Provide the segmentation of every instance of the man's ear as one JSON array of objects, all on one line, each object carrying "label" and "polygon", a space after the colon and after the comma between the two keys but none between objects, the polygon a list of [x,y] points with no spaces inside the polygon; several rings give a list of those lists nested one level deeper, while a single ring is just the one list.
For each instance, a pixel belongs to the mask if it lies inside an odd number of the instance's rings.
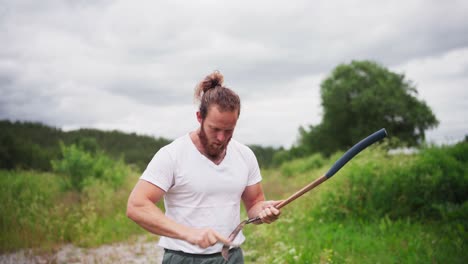
[{"label": "man's ear", "polygon": [[197,111],[196,114],[198,122],[201,124],[203,119],[202,118],[200,111]]}]

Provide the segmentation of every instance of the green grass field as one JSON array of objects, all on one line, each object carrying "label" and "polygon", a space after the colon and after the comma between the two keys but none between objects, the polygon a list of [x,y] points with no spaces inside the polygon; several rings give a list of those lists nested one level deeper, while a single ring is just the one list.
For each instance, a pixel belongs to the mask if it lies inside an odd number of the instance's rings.
[{"label": "green grass field", "polygon": [[105,184],[97,183],[86,188],[80,193],[76,191],[62,191],[61,186],[62,176],[54,174],[22,171],[0,171],[0,195],[2,200],[0,224],[1,233],[0,244],[0,252],[12,251],[23,248],[37,248],[41,251],[46,251],[64,243],[72,243],[83,247],[95,246],[111,242],[128,240],[138,234],[144,234],[143,230],[127,218],[125,214],[127,198],[139,175],[133,174],[128,177],[128,182],[116,191]]},{"label": "green grass field", "polygon": [[[467,247],[468,237],[468,205],[467,201],[468,181],[468,152],[467,143],[455,147],[429,148],[422,150],[420,154],[410,156],[404,155],[389,156],[383,149],[373,148],[361,153],[332,178],[318,187],[282,209],[282,218],[273,224],[257,226],[249,225],[244,228],[247,240],[244,246],[247,263],[466,263],[468,259]],[[285,164],[278,170],[264,171],[264,181],[268,199],[284,199],[308,183],[322,175],[341,154],[338,153],[329,159],[315,156]]]},{"label": "green grass field", "polygon": [[[450,147],[429,147],[414,155],[389,155],[381,148],[371,148],[360,154],[328,181],[282,209],[282,216],[276,223],[269,225],[247,225],[244,229],[247,239],[243,247],[246,257],[246,263],[467,263],[468,220],[468,143]],[[147,232],[125,217],[127,198],[140,174],[121,164],[117,166],[104,159],[88,173],[97,175],[95,180],[84,177],[78,189],[70,187],[70,176],[65,173],[40,173],[32,171],[0,171],[0,196],[1,200],[0,233],[0,252],[9,252],[24,248],[35,248],[41,251],[51,250],[64,243],[72,243],[79,246],[90,247],[118,241],[129,241]],[[283,164],[280,168],[263,171],[264,187],[268,199],[278,200],[286,198],[300,188],[322,175],[341,154],[337,153],[329,159],[317,155]],[[103,168],[110,167],[125,171],[125,177],[117,185]],[[75,153],[73,161],[80,160]]]}]

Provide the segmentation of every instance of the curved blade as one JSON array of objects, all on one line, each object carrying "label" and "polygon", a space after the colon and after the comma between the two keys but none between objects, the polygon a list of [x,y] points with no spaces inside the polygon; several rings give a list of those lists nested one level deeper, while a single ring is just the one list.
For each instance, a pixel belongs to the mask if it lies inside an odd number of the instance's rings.
[{"label": "curved blade", "polygon": [[[244,220],[239,224],[229,236],[228,239],[231,242],[233,242],[237,235],[248,222],[248,220]],[[223,245],[222,251],[222,255],[225,260],[228,261],[229,257],[229,245]]]}]

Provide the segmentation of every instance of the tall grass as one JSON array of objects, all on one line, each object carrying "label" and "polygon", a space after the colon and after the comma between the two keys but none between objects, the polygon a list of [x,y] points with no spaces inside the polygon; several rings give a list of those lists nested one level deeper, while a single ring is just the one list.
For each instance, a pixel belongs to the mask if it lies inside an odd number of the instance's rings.
[{"label": "tall grass", "polygon": [[[243,247],[246,257],[246,263],[464,263],[468,260],[467,235],[468,143],[462,143],[451,147],[428,147],[413,155],[388,155],[384,149],[373,147],[360,154],[329,180],[283,209],[281,219],[271,225],[247,225],[244,230],[247,239]],[[2,252],[29,247],[48,249],[60,244],[70,242],[80,246],[93,246],[116,241],[127,241],[136,235],[148,233],[125,217],[127,198],[139,175],[121,162],[87,154],[78,149],[74,149],[60,161],[56,161],[56,174],[21,171],[0,171],[0,196],[1,202],[0,227],[0,248]],[[342,153],[337,153],[328,159],[318,155],[285,163],[277,170],[263,171],[267,199],[283,199],[324,173]],[[116,181],[111,177],[113,169],[120,173]],[[73,184],[72,175],[81,175]],[[82,174],[74,174],[74,170],[87,172]]]},{"label": "tall grass", "polygon": [[116,190],[106,183],[97,181],[89,185],[80,193],[74,190],[70,191],[63,191],[60,182],[64,176],[55,174],[20,171],[0,171],[0,197],[2,201],[0,219],[0,251],[4,252],[24,248],[38,248],[44,250],[49,250],[63,243],[72,243],[76,245],[88,247],[112,242],[132,239],[135,235],[145,233],[142,229],[128,219],[125,214],[126,202],[132,186],[137,180],[138,175],[134,173],[129,175],[124,185]]},{"label": "tall grass", "polygon": [[467,257],[465,239],[458,234],[454,229],[442,227],[435,224],[425,224],[403,220],[393,221],[388,218],[383,218],[379,220],[367,221],[352,219],[344,219],[340,221],[328,221],[308,215],[301,214],[294,209],[295,215],[287,214],[287,219],[268,226],[246,226],[247,241],[243,247],[246,252],[246,263],[253,263],[464,263]]},{"label": "tall grass", "polygon": [[136,234],[145,232],[126,217],[125,212],[128,195],[139,176],[120,160],[114,161],[101,153],[95,154],[88,153],[73,145],[68,147],[63,147],[63,159],[54,162],[57,173],[43,173],[24,171],[0,171],[0,198],[2,202],[1,206],[0,229],[1,234],[0,243],[0,251],[9,251],[22,248],[31,248],[51,249],[57,245],[70,242],[80,246],[93,246],[123,240],[127,240]]},{"label": "tall grass", "polygon": [[325,194],[324,201],[321,206],[330,207],[326,215],[340,219],[347,216],[366,218],[373,217],[381,218],[385,216],[396,219],[409,217],[420,220],[433,220],[456,221],[464,224],[467,229],[468,209],[468,143],[447,147],[429,147],[421,150],[419,154],[414,156],[389,156],[381,150],[375,150],[365,155],[351,164],[341,177],[341,185],[337,187],[337,191]]},{"label": "tall grass", "polygon": [[[247,240],[243,247],[246,252],[246,262],[251,263],[464,263],[468,260],[467,245],[468,240],[467,221],[468,144],[463,143],[450,147],[429,147],[422,149],[418,155],[389,155],[381,148],[372,148],[361,153],[332,178],[316,189],[284,208],[281,219],[272,225],[248,226],[245,229]],[[281,168],[283,173],[287,171],[286,175],[273,171],[264,171],[265,187],[269,199],[282,199],[326,172],[329,167],[342,153],[337,153],[328,160],[322,160],[324,166],[317,168],[314,164],[317,157],[306,158],[287,163]],[[293,190],[284,188],[286,186],[294,186]]]}]

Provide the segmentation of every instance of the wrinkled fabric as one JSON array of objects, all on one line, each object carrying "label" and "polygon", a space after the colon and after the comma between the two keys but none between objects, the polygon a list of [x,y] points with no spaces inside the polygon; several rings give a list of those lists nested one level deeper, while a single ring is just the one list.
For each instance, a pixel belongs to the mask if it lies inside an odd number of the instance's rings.
[{"label": "wrinkled fabric", "polygon": [[165,251],[162,264],[244,264],[244,259],[242,250],[239,248],[235,248],[230,250],[229,255],[229,260],[226,262],[219,252],[219,254],[212,254],[204,256],[202,255],[195,255],[182,252],[172,251]]}]

